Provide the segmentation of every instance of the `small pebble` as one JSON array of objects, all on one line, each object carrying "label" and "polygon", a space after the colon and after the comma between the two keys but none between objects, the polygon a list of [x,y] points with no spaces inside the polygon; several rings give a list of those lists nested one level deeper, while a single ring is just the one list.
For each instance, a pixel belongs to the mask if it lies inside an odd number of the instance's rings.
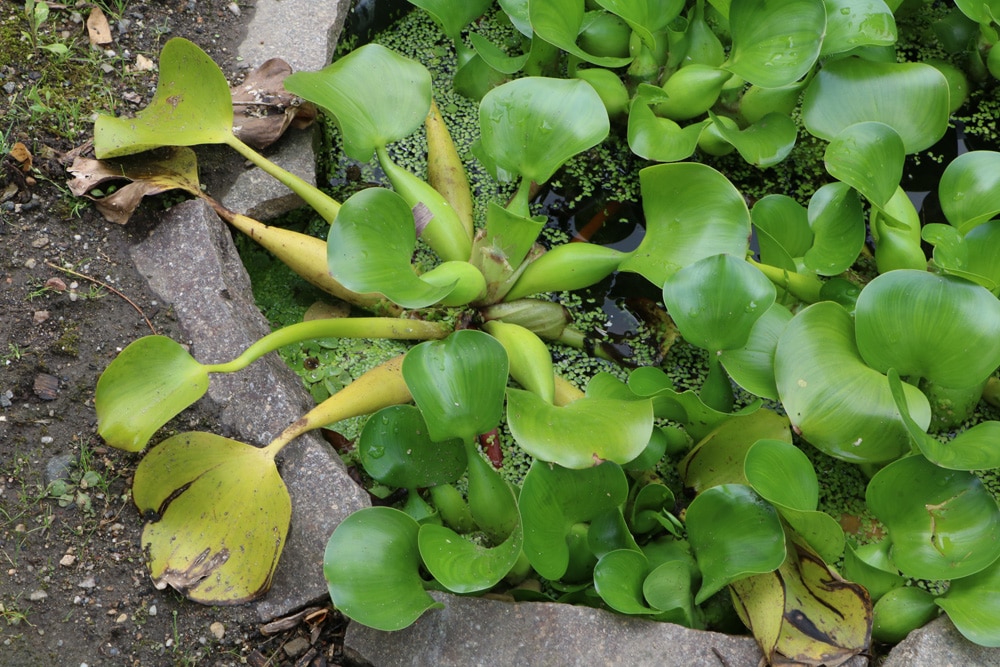
[{"label": "small pebble", "polygon": [[48,237],[43,236],[35,239],[31,243],[32,247],[39,249],[44,247],[48,245],[50,241]]},{"label": "small pebble", "polygon": [[45,310],[40,310],[33,313],[33,320],[36,324],[40,324],[44,322],[49,319],[50,315],[49,311]]},{"label": "small pebble", "polygon": [[96,587],[96,583],[94,578],[95,577],[91,576],[86,578],[79,583],[78,582],[78,587],[86,589],[92,589]]},{"label": "small pebble", "polygon": [[29,600],[34,601],[39,601],[44,599],[48,597],[48,594],[43,590],[36,590],[29,594]]},{"label": "small pebble", "polygon": [[210,630],[217,640],[222,640],[225,634],[225,628],[223,624],[219,622],[213,622],[210,626]]},{"label": "small pebble", "polygon": [[65,554],[58,563],[65,567],[70,567],[74,565],[76,561],[76,556],[72,554]]},{"label": "small pebble", "polygon": [[37,261],[33,258],[28,258],[30,259],[26,260],[24,264],[25,268],[32,269],[37,265]]},{"label": "small pebble", "polygon": [[156,616],[157,614],[157,608],[155,604],[149,607],[148,611],[148,615],[151,616]]}]

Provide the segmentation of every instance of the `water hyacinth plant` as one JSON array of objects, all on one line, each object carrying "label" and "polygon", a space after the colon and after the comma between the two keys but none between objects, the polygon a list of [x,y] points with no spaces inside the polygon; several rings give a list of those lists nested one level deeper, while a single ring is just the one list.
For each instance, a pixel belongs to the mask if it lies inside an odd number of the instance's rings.
[{"label": "water hyacinth plant", "polygon": [[[265,592],[287,531],[290,508],[273,456],[300,433],[354,416],[370,415],[356,442],[356,461],[377,484],[407,490],[398,506],[366,508],[348,517],[329,539],[324,568],[333,602],[347,617],[378,629],[400,629],[437,605],[428,588],[464,594],[504,589],[517,599],[560,600],[696,627],[712,625],[727,599],[770,660],[833,665],[869,650],[872,638],[893,642],[943,611],[972,642],[1000,647],[1000,508],[983,472],[1000,468],[997,421],[967,424],[982,399],[994,401],[1000,356],[1000,283],[997,180],[1000,152],[973,150],[950,161],[936,186],[941,216],[923,221],[901,184],[907,160],[938,142],[962,101],[965,77],[955,66],[891,60],[905,6],[847,0],[680,2],[552,0],[475,3],[416,1],[457,45],[456,90],[478,100],[478,139],[469,150],[496,180],[511,183],[509,201],[478,203],[432,98],[431,76],[422,65],[378,44],[364,45],[318,72],[293,73],[284,87],[326,112],[353,160],[377,160],[391,187],[363,189],[341,202],[271,165],[265,168],[292,188],[330,224],[326,242],[259,223],[215,204],[222,217],[276,254],[309,281],[374,316],[307,322],[276,331],[227,364],[202,365],[169,339],[148,336],[127,347],[100,378],[96,401],[101,435],[113,446],[140,452],[160,427],[204,393],[210,373],[234,372],[276,347],[317,337],[390,338],[423,342],[353,381],[261,449],[206,433],[181,433],[153,447],[136,470],[133,498],[149,521],[143,539],[154,581],[203,602],[238,603]],[[615,273],[637,275],[654,286],[680,336],[708,360],[697,388],[678,387],[658,364],[595,374],[579,388],[555,372],[551,352],[588,343],[549,294],[584,289]],[[644,166],[637,173],[645,234],[628,251],[586,242],[543,246],[544,216],[532,215],[532,192],[617,131]],[[267,165],[233,136],[228,88],[219,69],[191,43],[175,38],[161,53],[161,81],[152,103],[134,119],[98,118],[94,149],[103,160],[158,147],[222,142]],[[820,145],[821,182],[806,200],[775,191],[751,200],[708,160],[727,151],[760,168],[783,162],[804,132]],[[819,507],[820,483],[806,450],[856,464],[870,477],[864,502],[880,524],[881,539],[859,541]],[[995,34],[979,9],[961,4],[936,25],[944,49],[972,63],[990,63]],[[479,445],[502,431],[532,462],[517,483],[502,477]],[[392,147],[426,126],[427,179],[394,161]],[[157,178],[204,198],[186,153],[175,152]],[[509,43],[497,45],[467,26],[487,10],[512,25]],[[231,511],[224,523],[197,508],[222,503]],[[675,462],[684,489],[668,486],[663,467]],[[424,247],[437,258],[414,263]]]}]

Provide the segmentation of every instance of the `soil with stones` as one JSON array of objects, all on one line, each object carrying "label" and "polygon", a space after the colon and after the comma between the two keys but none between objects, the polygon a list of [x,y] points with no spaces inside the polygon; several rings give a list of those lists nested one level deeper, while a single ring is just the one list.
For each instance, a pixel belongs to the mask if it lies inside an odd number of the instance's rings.
[{"label": "soil with stones", "polygon": [[[86,25],[93,3],[50,3],[50,14],[33,39],[22,0],[0,0],[0,231],[0,663],[8,667],[46,665],[320,665],[355,664],[343,655],[343,622],[335,613],[320,609],[267,634],[250,607],[205,607],[188,601],[170,590],[156,591],[147,573],[139,545],[142,522],[130,498],[130,484],[139,457],[106,447],[97,434],[93,394],[100,373],[121,349],[138,337],[155,332],[180,339],[181,333],[170,311],[158,303],[128,257],[128,241],[156,222],[155,204],[145,205],[126,227],[111,224],[67,192],[64,156],[91,138],[93,110],[132,114],[150,101],[157,80],[153,65],[164,42],[172,36],[186,36],[207,51],[232,79],[243,74],[235,54],[253,7],[227,0],[114,0],[101,2],[110,23],[112,42],[92,48]],[[180,430],[212,428],[212,405],[203,405],[169,424],[160,436]],[[59,42],[69,46],[65,56],[40,47]],[[81,71],[93,80],[78,86]]]}]

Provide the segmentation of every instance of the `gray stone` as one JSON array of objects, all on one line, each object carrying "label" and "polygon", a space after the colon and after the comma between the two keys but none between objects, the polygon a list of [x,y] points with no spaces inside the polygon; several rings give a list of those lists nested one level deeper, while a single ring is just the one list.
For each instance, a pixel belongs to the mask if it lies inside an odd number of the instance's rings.
[{"label": "gray stone", "polygon": [[[191,346],[191,354],[203,364],[229,361],[271,329],[253,302],[249,280],[227,228],[206,203],[194,199],[169,209],[149,236],[131,247],[132,259],[158,296],[172,307]],[[368,504],[367,496],[349,477],[340,459],[317,434],[306,434],[287,446],[278,457],[279,468],[293,501],[292,521],[285,548],[268,595],[257,604],[258,615],[265,621],[327,597],[327,588],[322,572],[322,557],[327,539],[335,526],[348,514]],[[314,405],[298,377],[287,367],[276,353],[269,354],[238,373],[211,376],[208,397],[220,406],[221,426],[236,432],[236,437],[253,445],[265,445]]]},{"label": "gray stone", "polygon": [[1000,649],[983,647],[972,643],[961,634],[947,616],[942,616],[927,625],[912,632],[905,639],[892,649],[882,667],[1000,667]]},{"label": "gray stone", "polygon": [[57,480],[67,479],[76,463],[75,457],[71,454],[62,454],[51,457],[47,462],[45,468],[45,482],[47,486]]},{"label": "gray stone", "polygon": [[[256,68],[270,58],[279,57],[289,63],[294,71],[312,71],[320,69],[329,63],[349,9],[350,0],[316,2],[312,0],[258,0],[244,40],[239,48],[239,57],[251,68]],[[301,199],[285,186],[258,168],[240,171],[230,188],[222,194],[221,201],[228,208],[266,222],[303,204]],[[316,183],[315,155],[313,151],[315,127],[304,131],[289,130],[283,138],[267,151],[267,156],[272,162],[312,184]],[[235,162],[243,159],[235,155],[231,158]]]},{"label": "gray stone", "polygon": [[[409,628],[391,633],[371,629],[356,623],[349,624],[345,643],[378,667],[438,665],[511,665],[518,664],[571,666],[576,665],[682,665],[689,667],[757,667],[763,654],[752,638],[693,630],[672,624],[652,622],[591,608],[561,604],[525,602],[515,603],[431,593],[446,608],[428,611]],[[856,658],[850,665],[864,665],[864,659]]]}]

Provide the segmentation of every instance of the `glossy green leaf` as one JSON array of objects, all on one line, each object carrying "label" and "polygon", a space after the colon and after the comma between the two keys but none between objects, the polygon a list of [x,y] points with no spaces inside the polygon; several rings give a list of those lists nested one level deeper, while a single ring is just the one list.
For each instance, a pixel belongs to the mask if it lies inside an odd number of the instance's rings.
[{"label": "glossy green leaf", "polygon": [[895,45],[897,33],[893,12],[882,0],[824,0],[827,16],[826,31],[821,49],[821,56],[842,53],[858,47]]},{"label": "glossy green leaf", "polygon": [[633,30],[649,48],[653,48],[655,39],[662,37],[653,34],[663,30],[671,21],[679,16],[684,7],[684,0],[670,0],[663,2],[656,0],[596,0],[596,4],[624,19]]},{"label": "glossy green leaf", "polygon": [[802,104],[803,121],[808,132],[830,142],[845,129],[855,123],[874,121],[889,125],[900,135],[907,154],[929,148],[944,135],[949,117],[949,92],[947,80],[936,68],[920,63],[886,63],[854,58],[847,58],[826,63],[806,89]]},{"label": "glossy green leaf", "polygon": [[955,579],[981,572],[1000,556],[1000,510],[995,499],[976,476],[969,472],[948,470],[936,466],[920,455],[913,455],[894,462],[882,469],[871,479],[866,492],[866,501],[873,514],[885,525],[892,544],[891,559],[904,575],[919,579]]},{"label": "glossy green leaf", "polygon": [[774,373],[774,356],[778,340],[785,327],[792,317],[791,312],[781,304],[773,303],[753,325],[747,343],[741,348],[723,351],[719,358],[723,366],[734,382],[747,391],[755,395],[777,401],[778,396]]},{"label": "glossy green leaf", "polygon": [[791,152],[796,142],[797,130],[795,123],[788,115],[781,113],[769,113],[742,130],[727,127],[721,123],[717,123],[716,127],[721,135],[736,148],[746,162],[764,168],[773,166],[783,161]]},{"label": "glossy green leaf", "polygon": [[882,373],[893,367],[902,375],[926,379],[942,386],[955,388],[966,387],[984,381],[1000,364],[1000,339],[995,335],[1000,328],[1000,301],[986,289],[962,279],[913,270],[897,270],[878,276],[861,291],[856,306],[856,330],[858,349],[867,363]]},{"label": "glossy green leaf", "polygon": [[787,418],[765,408],[751,415],[731,418],[720,425],[694,446],[677,467],[685,486],[697,492],[722,484],[748,484],[745,472],[745,459],[747,451],[758,441],[763,439],[776,440],[791,443],[791,432]]},{"label": "glossy green leaf", "polygon": [[629,374],[628,387],[638,396],[652,398],[654,416],[680,422],[693,438],[702,438],[719,425],[734,416],[743,416],[754,414],[760,407],[761,403],[759,399],[732,413],[720,411],[707,405],[693,389],[682,392],[675,391],[669,379],[661,369],[652,367],[640,367]]},{"label": "glossy green leaf", "polygon": [[651,532],[661,526],[657,518],[664,512],[673,512],[675,501],[674,493],[665,485],[660,483],[651,483],[642,486],[636,494],[629,509],[629,524],[632,530],[638,534]]},{"label": "glossy green leaf", "polygon": [[941,177],[938,190],[941,208],[949,223],[958,228],[964,235],[978,225],[996,217],[1000,210],[1000,153],[992,151],[973,151],[959,156],[949,163]]},{"label": "glossy green leaf", "polygon": [[382,188],[368,188],[358,192],[343,203],[335,223],[330,228],[327,241],[328,264],[331,275],[346,288],[356,292],[380,292],[393,302],[408,308],[422,308],[442,301],[458,287],[458,279],[444,285],[433,284],[418,276],[411,265],[411,259],[416,247],[416,234],[413,215],[409,205],[396,193]]},{"label": "glossy green leaf", "polygon": [[748,341],[752,327],[774,302],[776,297],[775,287],[766,277],[740,257],[723,254],[702,259],[681,269],[666,279],[663,288],[663,299],[669,313],[685,340],[712,352],[742,348]]},{"label": "glossy green leaf", "polygon": [[642,553],[630,531],[620,507],[613,507],[605,510],[594,517],[591,521],[587,531],[587,545],[593,555],[599,559],[611,552],[623,549],[631,550]]},{"label": "glossy green leaf", "polygon": [[486,433],[497,427],[502,417],[504,392],[508,376],[508,360],[503,347],[497,340],[485,333],[469,329],[456,331],[442,341],[427,341],[412,348],[403,360],[402,373],[408,387],[427,424],[431,439],[438,442],[457,437],[467,444],[481,434]]},{"label": "glossy green leaf", "polygon": [[826,14],[822,0],[734,0],[729,10],[729,22],[732,39],[732,46],[729,59],[723,66],[754,85],[776,88],[796,82],[811,69],[819,55],[826,23]]},{"label": "glossy green leaf", "polygon": [[478,33],[470,32],[469,38],[478,56],[494,70],[506,74],[514,74],[523,68],[529,57],[529,52],[514,56],[509,56],[500,48]]},{"label": "glossy green leaf", "polygon": [[178,343],[164,336],[146,336],[131,343],[115,358],[102,374],[96,386],[95,407],[98,419],[98,432],[109,445],[127,451],[140,452],[154,433],[171,419],[204,395],[208,388],[209,376],[208,369],[197,361]]},{"label": "glossy green leaf", "polygon": [[955,5],[960,9],[963,14],[977,23],[984,24],[988,24],[1000,16],[1000,3],[995,0],[956,0]]},{"label": "glossy green leaf", "polygon": [[[966,268],[971,273],[983,277],[994,285],[1000,285],[1000,221],[989,221],[977,225],[964,236],[968,253]],[[996,294],[996,286],[991,289]]]},{"label": "glossy green leaf", "polygon": [[520,447],[538,459],[557,463],[568,468],[585,468],[607,461],[627,463],[643,452],[651,436],[653,423],[653,411],[650,401],[642,401],[594,398],[583,398],[561,407],[550,404],[532,392],[511,388],[507,392],[508,407],[507,418],[512,435]]},{"label": "glossy green leaf", "polygon": [[462,594],[483,591],[493,586],[511,571],[521,554],[523,537],[519,523],[504,542],[494,547],[487,547],[474,543],[443,526],[424,524],[419,528],[418,543],[421,557],[427,569],[441,585],[453,592]]},{"label": "glossy green leaf", "polygon": [[444,607],[427,594],[420,573],[421,561],[418,549],[419,524],[401,511],[386,507],[370,507],[354,512],[341,522],[330,537],[325,551],[323,571],[328,583],[330,595],[337,609],[354,621],[379,630],[392,631],[407,627],[428,609]]},{"label": "glossy green leaf", "polygon": [[588,522],[605,511],[619,507],[625,502],[628,492],[628,482],[620,466],[610,463],[578,470],[573,470],[535,460],[525,476],[518,502],[524,529],[524,553],[538,574],[550,580],[558,580],[565,574],[570,560],[567,540],[571,527],[580,522]]},{"label": "glossy green leaf", "polygon": [[747,452],[744,464],[746,477],[751,487],[763,498],[775,506],[792,529],[800,536],[827,562],[835,562],[842,554],[845,542],[843,531],[838,523],[827,513],[816,511],[819,495],[819,485],[813,466],[804,452],[787,441],[777,440],[758,440]]},{"label": "glossy green leaf", "polygon": [[652,614],[657,611],[646,603],[643,591],[643,585],[649,571],[649,564],[645,555],[638,551],[620,549],[609,553],[600,558],[594,570],[594,586],[600,596],[611,608],[620,613],[633,615],[642,614]]},{"label": "glossy green leaf", "polygon": [[540,184],[547,182],[559,167],[572,157],[600,143],[608,134],[610,127],[608,116],[600,97],[589,84],[581,80],[568,80],[539,77],[525,77],[497,87],[484,96],[480,105],[481,145],[498,167]]},{"label": "glossy green leaf", "polygon": [[209,433],[189,432],[165,440],[145,456],[135,471],[132,494],[138,511],[147,521],[142,534],[142,547],[155,586],[160,589],[170,586],[188,598],[204,604],[240,604],[258,598],[268,590],[285,542],[291,515],[291,500],[269,451]]},{"label": "glossy green leaf", "polygon": [[855,189],[877,206],[884,206],[896,191],[902,177],[905,152],[902,140],[893,128],[880,122],[868,121],[848,126],[832,139],[825,152],[824,161],[828,172],[834,177]]},{"label": "glossy green leaf", "polygon": [[409,0],[410,3],[424,10],[441,26],[444,33],[452,40],[457,40],[461,38],[461,31],[476,19],[483,15],[492,4],[492,0]]},{"label": "glossy green leaf", "polygon": [[224,74],[208,55],[192,42],[182,38],[172,38],[164,46],[159,57],[159,76],[156,91],[149,105],[133,118],[120,118],[98,115],[94,129],[94,147],[97,158],[103,159],[140,152],[163,146],[187,146],[226,143],[232,138],[233,112],[229,86]]},{"label": "glossy green leaf", "polygon": [[929,461],[943,468],[955,470],[989,470],[1000,466],[1000,449],[996,445],[1000,436],[1000,421],[983,421],[960,433],[949,442],[945,443],[929,435],[914,422],[910,414],[898,375],[895,369],[890,369],[888,376],[893,395],[898,409],[911,437],[912,442]]},{"label": "glossy green leaf", "polygon": [[631,61],[632,57],[601,56],[589,53],[578,45],[578,38],[586,16],[584,0],[552,0],[545,2],[528,2],[528,8],[530,23],[535,35],[563,51],[593,64],[610,68],[623,67]]},{"label": "glossy green leaf", "polygon": [[[842,306],[828,301],[812,305],[801,311],[790,321],[779,339],[775,356],[775,379],[781,401],[795,429],[809,442],[827,454],[852,462],[875,462],[892,460],[909,451],[909,437],[896,409],[886,377],[865,364],[857,348],[851,316]],[[930,409],[926,397],[914,387],[906,384],[907,399],[915,420],[926,428],[930,420]]]},{"label": "glossy green leaf", "polygon": [[344,151],[351,158],[364,162],[371,158],[376,149],[408,136],[421,127],[430,107],[431,95],[431,77],[425,66],[374,43],[363,46],[317,72],[296,72],[285,78],[284,85],[289,92],[315,103],[332,115],[343,135]]},{"label": "glossy green leaf", "polygon": [[929,223],[921,228],[921,239],[934,246],[933,255],[934,264],[944,273],[964,278],[969,273],[965,270],[968,264],[968,247],[964,235],[956,228],[946,224],[936,223]]},{"label": "glossy green leaf", "polygon": [[628,118],[627,136],[628,144],[632,152],[645,159],[660,162],[673,162],[684,160],[694,154],[702,128],[705,123],[693,123],[682,127],[674,120],[657,116],[649,105],[664,97],[662,91],[652,86],[641,85],[630,106]]},{"label": "glossy green leaf", "polygon": [[864,246],[866,231],[861,204],[856,194],[845,183],[830,183],[819,188],[811,197],[808,208],[809,224],[814,236],[813,246],[803,256],[804,265],[820,275],[833,276],[846,270],[854,263]]},{"label": "glossy green leaf", "polygon": [[753,491],[750,487],[738,484],[725,484],[712,487],[700,493],[688,507],[685,521],[688,529],[688,539],[703,575],[702,585],[695,598],[695,603],[700,604],[727,585],[743,577],[771,571],[779,567],[785,558],[785,536],[776,510]]},{"label": "glossy green leaf", "polygon": [[708,166],[695,163],[654,165],[640,171],[640,181],[646,225],[646,233],[637,249],[619,265],[619,269],[641,274],[656,286],[662,286],[668,277],[681,268],[713,255],[728,254],[743,258],[749,249],[750,214],[742,195],[724,175]]},{"label": "glossy green leaf", "polygon": [[646,577],[643,583],[643,595],[650,605],[661,612],[656,618],[690,627],[697,627],[698,619],[692,592],[692,571],[690,565],[682,560],[671,560],[656,566]]},{"label": "glossy green leaf", "polygon": [[846,578],[863,586],[868,590],[873,603],[890,591],[906,584],[906,579],[899,574],[889,557],[890,542],[886,539],[881,542],[855,546],[848,543],[845,550],[842,573]]},{"label": "glossy green leaf", "polygon": [[483,328],[503,345],[509,360],[511,377],[524,388],[536,394],[543,400],[549,403],[554,402],[554,373],[551,354],[546,344],[534,333],[519,325],[495,320],[484,323]]},{"label": "glossy green leaf", "polygon": [[996,648],[1000,646],[1000,561],[995,561],[990,566],[978,573],[965,577],[952,580],[945,595],[936,599],[936,603],[945,611],[958,630],[967,638],[978,645]]},{"label": "glossy green leaf", "polygon": [[384,408],[370,417],[359,435],[357,443],[357,454],[364,469],[374,479],[389,486],[411,489],[436,485],[455,481],[465,472],[467,464],[463,442],[457,439],[433,442],[430,438],[426,424],[419,410],[410,404]]},{"label": "glossy green leaf", "polygon": [[907,586],[894,589],[888,592],[875,603],[873,611],[873,638],[880,642],[897,643],[903,640],[911,631],[923,626],[938,616],[939,610],[931,593],[923,589],[912,586]]},{"label": "glossy green leaf", "polygon": [[925,270],[927,266],[926,256],[921,246],[920,232],[921,226],[920,217],[908,195],[900,186],[884,206],[871,206],[869,229],[876,242],[875,254],[876,266],[880,273],[886,273],[898,269]]},{"label": "glossy green leaf", "polygon": [[804,255],[813,244],[813,234],[809,224],[807,209],[787,195],[771,194],[763,197],[756,202],[751,210],[751,218],[756,234],[762,263],[778,267],[787,271],[793,272],[797,271],[795,259]]}]

